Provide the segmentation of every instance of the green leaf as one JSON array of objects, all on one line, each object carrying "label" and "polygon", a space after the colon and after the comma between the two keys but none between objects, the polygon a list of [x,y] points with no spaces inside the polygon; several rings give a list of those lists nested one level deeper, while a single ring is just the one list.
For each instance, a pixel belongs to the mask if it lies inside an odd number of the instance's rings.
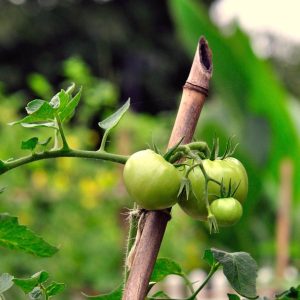
[{"label": "green leaf", "polygon": [[128,99],[123,106],[110,116],[97,124],[103,129],[107,131],[113,129],[119,122],[130,106],[130,99]]},{"label": "green leaf", "polygon": [[300,285],[296,288],[292,287],[288,290],[278,295],[276,295],[276,299],[279,300],[283,300],[296,299],[300,299]]},{"label": "green leaf", "polygon": [[13,285],[14,284],[13,279],[14,277],[7,273],[3,273],[0,277],[0,294],[1,294],[10,289]]},{"label": "green leaf", "polygon": [[21,125],[25,127],[29,127],[28,125],[35,124],[33,125],[38,126],[40,123],[40,126],[47,126],[44,124],[46,124],[53,121],[55,117],[54,114],[54,108],[47,102],[43,100],[34,100],[27,104],[26,110],[28,114],[29,115],[20,120],[13,122],[9,123],[9,125],[21,124]]},{"label": "green leaf", "polygon": [[26,141],[22,141],[21,145],[21,149],[25,150],[29,150],[33,151],[36,147],[38,143],[38,139],[37,137],[33,137]]},{"label": "green leaf", "polygon": [[[3,193],[6,188],[7,187],[4,187],[0,188],[0,194]],[[1,170],[1,166],[0,168]]]},{"label": "green leaf", "polygon": [[18,218],[14,217],[7,214],[0,214],[0,246],[10,249],[21,250],[31,254],[36,255],[42,257],[49,257],[55,254],[58,250],[57,248],[49,244],[26,227],[18,223]]},{"label": "green leaf", "polygon": [[150,282],[157,282],[161,281],[167,276],[171,274],[182,276],[183,276],[183,273],[180,266],[175,262],[167,258],[160,258],[156,261],[151,277]]},{"label": "green leaf", "polygon": [[41,107],[47,102],[44,100],[37,99],[30,101],[25,108],[28,115],[32,114],[36,112],[41,109]]},{"label": "green leaf", "polygon": [[223,267],[223,272],[226,277],[235,291],[242,296],[252,299],[257,298],[256,289],[257,265],[255,261],[248,253],[244,252],[238,252],[230,253],[216,249],[211,249],[214,257]]},{"label": "green leaf", "polygon": [[46,289],[46,292],[49,297],[56,295],[62,292],[65,288],[65,284],[63,283],[52,282]]},{"label": "green leaf", "polygon": [[[80,88],[79,92],[68,102],[62,110],[58,112],[60,118],[62,122],[67,121],[73,116],[76,108],[81,98],[82,88]],[[66,95],[69,97],[69,96],[67,93]]]},{"label": "green leaf", "polygon": [[203,259],[211,266],[213,266],[216,262],[215,258],[214,257],[213,253],[211,249],[206,249],[204,252]]},{"label": "green leaf", "polygon": [[16,285],[22,289],[25,294],[27,294],[34,290],[35,287],[44,282],[49,278],[49,274],[48,273],[44,271],[41,271],[36,273],[29,278],[14,278],[13,281]]},{"label": "green leaf", "polygon": [[55,109],[59,112],[63,110],[66,106],[70,100],[70,96],[66,91],[62,90],[54,96],[50,101],[49,104]]},{"label": "green leaf", "polygon": [[[36,119],[36,121],[53,119],[54,117],[54,110],[52,106],[46,101],[42,100],[33,100],[27,105],[26,110],[29,116],[26,118],[31,119]],[[38,102],[37,104],[35,101],[39,101]],[[35,102],[34,104],[31,102]],[[32,121],[35,122],[35,120]]]},{"label": "green leaf", "polygon": [[123,287],[121,284],[119,287],[112,292],[108,294],[101,295],[95,296],[89,296],[85,294],[83,294],[86,298],[91,299],[108,300],[121,300],[122,296]]},{"label": "green leaf", "polygon": [[229,300],[240,300],[240,297],[238,295],[234,294],[227,294]]},{"label": "green leaf", "polygon": [[38,281],[38,283],[43,283],[48,280],[49,276],[49,273],[45,271],[40,271],[31,276],[32,278],[36,278]]}]

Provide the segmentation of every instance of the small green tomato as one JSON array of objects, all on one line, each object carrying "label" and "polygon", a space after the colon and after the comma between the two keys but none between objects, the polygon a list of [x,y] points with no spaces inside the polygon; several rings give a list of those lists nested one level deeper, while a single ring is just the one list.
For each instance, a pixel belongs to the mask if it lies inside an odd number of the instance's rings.
[{"label": "small green tomato", "polygon": [[211,211],[214,215],[216,219],[219,226],[229,226],[233,225],[239,221],[243,213],[243,210],[242,206],[239,201],[234,198],[230,197],[228,198],[221,198],[213,201],[210,206]]}]

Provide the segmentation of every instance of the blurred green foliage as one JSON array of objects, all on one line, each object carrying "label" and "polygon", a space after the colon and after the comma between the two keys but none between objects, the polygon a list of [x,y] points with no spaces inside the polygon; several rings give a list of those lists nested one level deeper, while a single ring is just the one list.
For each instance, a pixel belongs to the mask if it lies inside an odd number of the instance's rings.
[{"label": "blurred green foliage", "polygon": [[[237,226],[222,229],[221,234],[210,236],[204,224],[190,219],[176,205],[172,211],[172,220],[168,225],[160,256],[169,256],[180,263],[185,271],[200,267],[206,267],[201,257],[204,249],[212,247],[224,248],[234,251],[248,251],[263,264],[268,263],[273,265],[276,253],[275,242],[275,220],[278,208],[279,186],[279,167],[282,160],[288,156],[294,163],[294,188],[292,213],[291,260],[299,268],[300,247],[297,238],[300,232],[299,214],[300,210],[299,159],[299,100],[291,100],[284,86],[277,80],[274,72],[269,64],[256,57],[251,49],[248,37],[238,29],[230,36],[225,36],[209,21],[207,7],[195,1],[185,0],[169,0],[169,9],[179,38],[169,37],[170,32],[163,32],[160,37],[152,27],[150,18],[138,23],[146,14],[144,4],[135,5],[136,13],[128,11],[131,24],[110,5],[92,13],[94,6],[90,4],[77,22],[89,28],[89,41],[101,48],[102,55],[97,62],[104,71],[95,72],[86,56],[91,51],[82,41],[75,43],[76,9],[72,5],[66,22],[73,24],[72,31],[77,52],[70,56],[70,48],[54,49],[55,53],[62,51],[64,57],[54,63],[45,53],[30,61],[37,71],[26,74],[23,68],[11,78],[15,65],[3,64],[8,77],[6,84],[0,84],[0,107],[1,111],[0,132],[1,142],[0,159],[23,156],[27,152],[20,149],[21,142],[35,136],[43,140],[49,136],[47,129],[30,130],[6,125],[9,121],[20,119],[29,93],[38,98],[49,99],[57,89],[58,78],[64,88],[72,82],[83,86],[83,99],[72,122],[66,130],[69,143],[73,148],[98,149],[102,133],[96,124],[129,97],[133,96],[133,110],[127,113],[111,136],[109,142],[109,151],[126,154],[149,147],[153,142],[164,150],[174,121],[176,107],[175,102],[179,100],[180,86],[186,78],[189,66],[188,54],[191,59],[200,35],[205,34],[213,51],[214,73],[210,97],[204,107],[195,137],[211,142],[214,134],[219,135],[223,151],[228,137],[236,134],[236,141],[240,143],[236,155],[245,165],[249,174],[250,189],[243,219]],[[12,171],[0,177],[0,188],[5,186],[6,190],[0,197],[0,211],[20,216],[20,221],[41,234],[51,243],[60,247],[59,253],[53,258],[42,259],[1,249],[0,269],[20,277],[26,276],[42,269],[49,271],[58,281],[66,283],[67,287],[63,299],[71,299],[84,291],[90,294],[94,291],[107,292],[120,283],[127,229],[127,209],[132,206],[122,184],[122,168],[111,163],[96,162],[70,158],[62,158],[51,161],[41,161]],[[0,29],[0,40],[9,46],[14,40],[10,26]],[[51,26],[55,23],[50,14],[57,11],[57,17],[64,14],[66,8],[60,3],[51,11],[45,11]],[[22,33],[23,11],[36,6],[28,3],[23,8],[19,8],[18,30],[15,35]],[[11,89],[13,80],[25,81],[30,89]],[[49,41],[53,33],[43,26],[41,40]],[[39,32],[36,25],[26,36],[24,43]],[[7,16],[13,13],[13,8],[0,1],[0,7],[6,7]],[[7,299],[23,299],[14,289]],[[119,54],[120,40],[130,45]],[[137,110],[148,110],[156,116],[136,112]],[[115,64],[121,64],[124,68],[115,73]],[[126,34],[134,40],[131,44],[122,36]],[[111,30],[111,36],[105,31],[102,22]],[[180,75],[173,76],[178,63]],[[134,24],[144,24],[136,32]],[[33,12],[28,20],[37,21]],[[61,31],[60,38],[68,36],[67,32]],[[184,54],[180,41],[185,45],[187,54]],[[4,23],[10,24],[9,18],[5,16]],[[163,16],[152,18],[161,22]],[[142,44],[142,54],[136,50]],[[10,91],[4,90],[7,84]]]},{"label": "blurred green foliage", "polygon": [[[268,63],[256,57],[250,45],[249,39],[237,26],[234,33],[229,36],[224,36],[209,19],[207,9],[195,1],[170,0],[169,4],[179,35],[190,54],[194,54],[195,45],[200,35],[205,35],[213,52],[214,71],[213,80],[213,90],[217,103],[212,104],[216,108],[209,124],[205,123],[201,135],[210,139],[216,131],[219,136],[229,136],[235,134],[241,146],[238,155],[245,164],[249,174],[250,189],[244,217],[240,226],[248,227],[251,238],[245,236],[245,232],[233,230],[244,249],[248,249],[257,256],[263,256],[270,260],[275,253],[273,232],[275,228],[273,220],[277,213],[279,192],[279,168],[282,161],[286,158],[292,159],[294,169],[293,190],[293,209],[291,213],[291,218],[295,225],[293,231],[294,237],[293,244],[296,243],[295,237],[299,234],[298,218],[296,217],[300,209],[300,193],[299,176],[300,172],[299,149],[299,137],[294,116],[290,112],[290,98],[284,87],[277,79],[274,72]],[[204,118],[207,113],[204,109]],[[267,205],[267,209],[261,209]],[[253,238],[257,243],[253,244]]]}]

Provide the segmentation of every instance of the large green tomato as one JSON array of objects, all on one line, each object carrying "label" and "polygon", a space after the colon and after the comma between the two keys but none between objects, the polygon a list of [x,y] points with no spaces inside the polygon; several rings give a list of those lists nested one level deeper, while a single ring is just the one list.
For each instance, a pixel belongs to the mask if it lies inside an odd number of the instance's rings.
[{"label": "large green tomato", "polygon": [[239,221],[243,213],[243,209],[242,206],[239,201],[231,197],[227,198],[221,198],[213,201],[210,206],[211,211],[214,215],[216,219],[219,226],[229,226],[233,225]]},{"label": "large green tomato", "polygon": [[177,195],[180,187],[181,179],[181,174],[173,165],[168,162],[160,155],[151,150],[145,150],[134,153],[128,160],[125,165],[123,175],[124,181],[128,192],[140,207],[149,210],[158,210],[167,208],[173,206],[177,201]]},{"label": "large green tomato", "polygon": [[[221,182],[223,178],[223,183],[227,192],[229,187],[229,183],[231,180],[232,191],[239,184],[238,188],[234,196],[241,204],[247,196],[248,190],[248,179],[246,171],[241,162],[234,158],[229,157],[224,159],[208,160],[210,159],[203,160],[203,165],[208,175],[212,178],[220,182]],[[205,179],[202,172],[198,166],[189,173],[189,178],[192,185],[192,190],[189,195],[188,200],[183,192],[178,202],[180,206],[187,214],[196,219],[206,220],[207,216],[207,211],[205,201]],[[220,187],[217,183],[210,181],[208,185],[209,202],[221,197],[220,192]]]}]

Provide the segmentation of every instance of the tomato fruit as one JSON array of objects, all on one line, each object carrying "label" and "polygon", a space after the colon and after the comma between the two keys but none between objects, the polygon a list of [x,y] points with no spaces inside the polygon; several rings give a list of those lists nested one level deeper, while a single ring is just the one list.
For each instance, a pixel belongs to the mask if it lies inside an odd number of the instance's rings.
[{"label": "tomato fruit", "polygon": [[177,194],[180,187],[181,179],[181,174],[173,165],[168,162],[160,155],[151,150],[143,150],[132,154],[127,161],[124,168],[123,175],[125,185],[129,194],[136,202],[142,208],[149,210],[158,210],[167,208],[173,206],[177,201]]},{"label": "tomato fruit", "polygon": [[219,226],[229,226],[233,225],[239,221],[243,213],[243,209],[242,206],[239,201],[231,197],[227,198],[221,198],[213,201],[210,206],[211,211],[214,215],[216,219]]},{"label": "tomato fruit", "polygon": [[[245,200],[248,192],[248,177],[245,169],[240,161],[232,157],[229,157],[222,160],[221,159],[211,160],[207,159],[203,160],[203,165],[206,172],[210,177],[220,182],[223,181],[226,191],[228,191],[230,181],[231,183],[232,191],[239,185],[233,197],[241,203]],[[205,200],[205,178],[200,168],[196,167],[190,172],[188,178],[191,180],[192,190],[189,195],[188,200],[184,193],[181,194],[178,202],[180,206],[187,214],[196,219],[206,220],[207,216],[207,212]],[[208,184],[208,198],[210,203],[216,199],[221,198],[220,191],[220,187],[217,183],[210,181]],[[185,172],[186,168],[182,171]]]}]

